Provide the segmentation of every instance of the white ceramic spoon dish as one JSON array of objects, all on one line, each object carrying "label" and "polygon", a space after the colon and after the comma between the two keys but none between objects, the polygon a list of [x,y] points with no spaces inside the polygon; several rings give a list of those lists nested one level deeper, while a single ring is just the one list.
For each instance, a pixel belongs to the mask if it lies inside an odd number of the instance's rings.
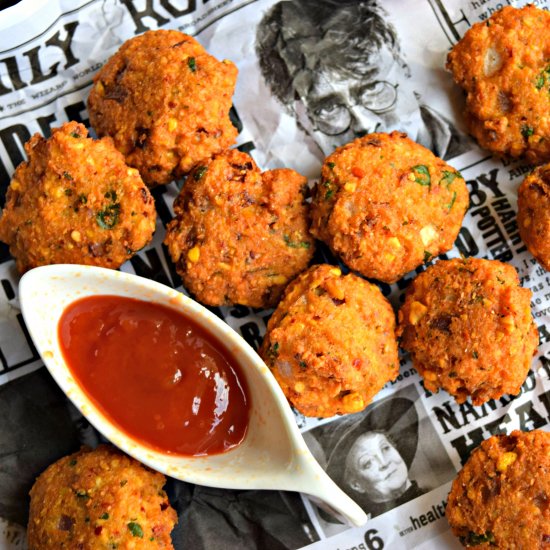
[{"label": "white ceramic spoon dish", "polygon": [[[299,491],[323,502],[334,512],[355,525],[362,525],[368,520],[364,511],[330,479],[309,451],[296,425],[293,414],[283,393],[272,374],[258,355],[234,330],[198,303],[175,290],[150,280],[118,271],[79,265],[52,265],[33,269],[22,277],[19,288],[22,313],[35,346],[54,379],[85,417],[109,440],[128,454],[152,468],[176,479],[207,486],[236,489],[269,489]],[[248,386],[251,405],[248,432],[242,444],[224,454],[196,457],[184,457],[161,453],[144,446],[128,436],[103,415],[77,384],[64,360],[58,340],[58,322],[65,308],[76,300],[91,295],[115,295],[159,303],[180,311],[191,318],[225,344],[239,364]]]}]

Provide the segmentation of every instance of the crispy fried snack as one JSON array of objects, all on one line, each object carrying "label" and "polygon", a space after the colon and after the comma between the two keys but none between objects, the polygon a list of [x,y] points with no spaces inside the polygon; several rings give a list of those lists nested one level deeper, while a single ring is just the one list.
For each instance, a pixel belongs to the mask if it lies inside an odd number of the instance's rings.
[{"label": "crispy fried snack", "polygon": [[377,287],[353,274],[343,276],[339,268],[328,265],[318,265],[310,268],[289,285],[282,300],[269,321],[260,354],[275,376],[287,398],[296,409],[307,416],[328,417],[338,414],[354,413],[364,409],[385,384],[397,376],[399,367],[395,334],[395,317],[391,306]]},{"label": "crispy fried snack", "polygon": [[509,435],[495,435],[484,441],[473,453],[453,483],[446,508],[446,515],[454,533],[465,547],[513,549],[547,548],[550,543],[550,507],[547,502],[550,491],[550,433],[539,430],[528,432],[514,431]]},{"label": "crispy fried snack", "polygon": [[179,196],[174,203],[175,219],[168,224],[165,242],[187,289],[201,302],[211,305],[243,304],[253,307],[271,307],[276,304],[289,281],[306,268],[314,253],[314,240],[309,234],[309,210],[303,195],[307,182],[306,178],[291,169],[280,169],[261,172],[250,156],[237,150],[229,150],[198,167],[189,175]]},{"label": "crispy fried snack", "polygon": [[550,162],[550,13],[530,5],[520,8],[507,6],[493,14],[486,22],[474,24],[448,55],[447,67],[453,74],[454,80],[467,92],[465,114],[467,126],[480,145],[494,153],[514,157],[524,156],[530,163]]},{"label": "crispy fried snack", "polygon": [[95,451],[83,450],[61,459],[47,468],[37,479],[30,492],[31,501],[28,528],[28,550],[57,550],[61,548],[86,550],[116,548],[153,549],[173,549],[170,534],[177,521],[177,516],[162,488],[166,480],[162,474],[153,472],[109,445],[101,445]]},{"label": "crispy fried snack", "polygon": [[88,101],[91,125],[99,136],[109,135],[113,138],[116,146],[125,156],[128,164],[137,168],[147,185],[165,184],[188,173],[201,160],[226,149],[235,142],[237,131],[230,121],[231,98],[236,84],[237,68],[232,62],[225,60],[221,62],[210,56],[194,38],[174,30],[154,30],[126,41],[97,74]]},{"label": "crispy fried snack", "polygon": [[24,146],[29,160],[17,166],[8,190],[6,204],[0,219],[0,240],[7,243],[21,273],[36,266],[58,263],[86,264],[116,269],[150,241],[155,229],[156,214],[153,199],[136,170],[127,166],[122,155],[116,150],[110,138],[95,140],[87,137],[85,126],[70,121],[54,131],[48,140],[36,133]]},{"label": "crispy fried snack", "polygon": [[392,283],[430,258],[449,250],[455,241],[468,205],[468,192],[464,181],[459,172],[434,155],[429,150],[407,138],[406,134],[394,132],[367,135],[339,148],[325,160],[322,169],[322,178],[315,188],[312,207],[312,234],[326,243],[351,268],[366,276]]},{"label": "crispy fried snack", "polygon": [[524,179],[518,190],[518,209],[517,218],[520,235],[529,250],[545,270],[550,271],[550,163],[537,168]]},{"label": "crispy fried snack", "polygon": [[473,405],[479,405],[491,399],[498,399],[505,393],[517,394],[527,374],[538,345],[538,333],[530,311],[531,290],[519,286],[519,280],[515,267],[495,260],[469,258],[438,261],[415,279],[407,290],[405,301],[398,314],[399,323],[397,333],[403,348],[410,352],[414,367],[423,375],[425,388],[435,393],[441,387],[453,395],[458,403],[463,403],[470,395]]}]

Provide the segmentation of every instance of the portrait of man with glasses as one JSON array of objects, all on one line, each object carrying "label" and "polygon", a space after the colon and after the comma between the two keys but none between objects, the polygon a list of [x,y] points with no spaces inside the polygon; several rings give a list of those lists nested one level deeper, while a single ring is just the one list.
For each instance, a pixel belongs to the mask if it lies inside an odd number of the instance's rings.
[{"label": "portrait of man with glasses", "polygon": [[256,33],[256,48],[262,74],[271,91],[293,115],[302,129],[310,135],[325,155],[331,153],[335,147],[372,132],[398,130],[407,132],[410,138],[427,147],[443,159],[450,159],[470,149],[470,140],[462,134],[443,116],[424,104],[414,89],[409,67],[402,56],[397,34],[378,2],[373,0],[284,0],[271,7],[262,18]]}]

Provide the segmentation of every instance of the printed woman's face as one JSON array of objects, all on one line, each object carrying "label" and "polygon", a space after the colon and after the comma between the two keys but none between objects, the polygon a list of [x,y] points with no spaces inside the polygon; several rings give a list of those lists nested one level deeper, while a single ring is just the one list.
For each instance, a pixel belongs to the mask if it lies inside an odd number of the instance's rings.
[{"label": "printed woman's face", "polygon": [[388,440],[384,434],[378,433],[369,433],[359,436],[350,450],[347,461],[348,469],[351,475],[350,485],[357,491],[366,493],[374,500],[381,501],[395,498],[405,491],[408,483],[408,469],[400,454]]}]

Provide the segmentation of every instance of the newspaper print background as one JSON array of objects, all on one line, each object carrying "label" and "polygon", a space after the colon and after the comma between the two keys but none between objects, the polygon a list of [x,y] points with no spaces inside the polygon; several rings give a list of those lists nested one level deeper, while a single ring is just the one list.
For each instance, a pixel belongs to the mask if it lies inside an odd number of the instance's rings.
[{"label": "newspaper print background", "polygon": [[[0,13],[0,205],[3,201],[13,169],[24,159],[23,144],[35,131],[45,135],[68,119],[87,122],[86,101],[93,76],[124,40],[152,28],[174,28],[195,36],[215,57],[232,59],[240,69],[232,116],[240,131],[238,144],[242,150],[249,151],[262,169],[288,166],[315,180],[319,175],[324,152],[338,143],[308,130],[299,101],[285,105],[275,96],[260,69],[256,46],[258,24],[276,2],[265,0],[129,0],[25,1]],[[434,395],[426,392],[409,361],[404,356],[399,377],[377,396],[377,405],[393,399],[406,399],[413,405],[418,441],[409,472],[422,488],[421,495],[372,518],[365,527],[351,529],[330,519],[305,497],[303,501],[309,523],[305,528],[314,548],[379,550],[383,548],[459,548],[444,519],[444,506],[452,479],[471,450],[491,434],[518,429],[548,429],[550,418],[550,276],[535,261],[520,241],[515,220],[517,189],[529,165],[498,160],[465,140],[448,161],[465,176],[469,189],[471,205],[454,249],[444,257],[471,256],[499,259],[514,264],[524,285],[533,291],[532,311],[540,333],[540,349],[520,394],[475,407],[467,403],[459,406],[444,392]],[[496,9],[508,4],[520,6],[527,2],[411,0],[383,1],[386,23],[395,28],[403,64],[392,73],[402,97],[408,93],[409,101],[398,119],[376,127],[383,130],[401,129],[418,141],[427,143],[426,113],[431,113],[432,129],[447,144],[450,126],[465,134],[461,119],[463,97],[444,68],[447,51],[473,23],[487,19]],[[4,244],[0,249],[0,383],[6,387],[43,366],[23,325],[17,294],[19,276]],[[179,190],[175,183],[153,191],[159,216],[154,242],[121,268],[183,290],[163,244],[164,226],[172,217],[171,205]],[[329,467],[339,433],[367,417],[370,409],[364,415],[321,421],[295,415],[309,445],[323,466]],[[260,344],[270,312],[235,306],[215,310],[256,349]],[[24,528],[7,518],[0,520],[0,548],[24,548]],[[380,285],[397,309],[404,289],[417,273],[413,272],[395,285]],[[335,261],[324,248],[317,253],[316,261]],[[335,12],[358,2],[333,0]],[[536,1],[537,6],[548,10],[547,1]]]}]

